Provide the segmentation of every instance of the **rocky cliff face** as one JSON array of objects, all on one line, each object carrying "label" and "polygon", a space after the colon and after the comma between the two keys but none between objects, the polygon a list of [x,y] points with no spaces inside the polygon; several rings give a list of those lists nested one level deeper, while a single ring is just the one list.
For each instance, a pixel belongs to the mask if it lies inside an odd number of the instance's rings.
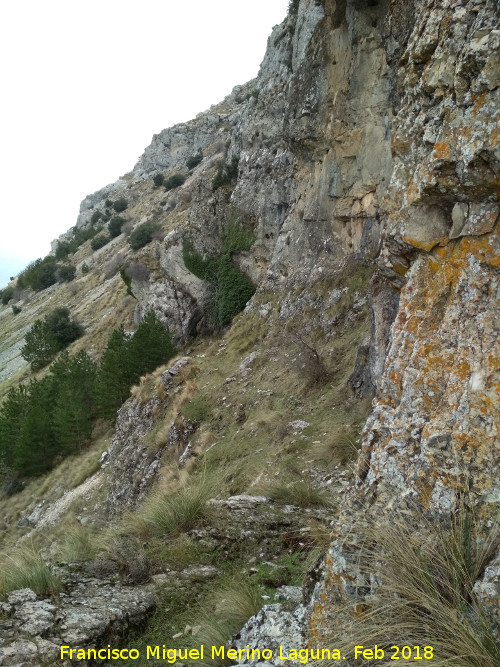
[{"label": "rocky cliff face", "polygon": [[[359,566],[363,527],[376,517],[403,518],[423,543],[427,524],[447,523],[464,500],[474,513],[478,535],[485,536],[494,524],[500,496],[498,434],[499,367],[499,256],[498,219],[500,31],[498,5],[492,0],[302,0],[282,24],[273,30],[259,76],[195,119],[157,134],[131,173],[83,201],[77,226],[86,226],[108,197],[126,196],[134,221],[159,221],[168,234],[149,251],[150,275],[131,284],[137,300],[135,319],[152,307],[182,343],[207,329],[206,306],[211,294],[207,284],[188,271],[183,261],[183,240],[189,238],[198,253],[220,254],[228,221],[235,217],[251,225],[255,239],[250,250],[233,253],[232,261],[251,278],[257,288],[237,331],[284,329],[292,322],[301,321],[304,333],[330,342],[355,329],[351,391],[356,396],[375,396],[354,478],[335,521],[331,546],[317,578],[310,606],[309,643],[313,645],[329,639],[335,621],[361,590],[367,599],[376,592],[376,574],[360,577]],[[130,400],[122,409],[110,454],[111,483],[108,499],[113,513],[141,501],[159,469],[161,452],[155,458],[144,445],[145,434],[153,430],[159,400],[149,396],[145,401]],[[500,569],[497,551],[481,571],[475,587],[486,604],[498,602]],[[167,194],[151,188],[151,177],[158,172],[186,174],[186,183]],[[219,161],[229,162],[238,157],[238,175],[231,184],[214,190],[212,183]],[[372,267],[369,295],[349,284],[349,266]],[[194,170],[186,170],[186,158],[201,153],[204,158]],[[367,336],[362,313],[368,301],[372,326]],[[260,356],[256,334],[252,362]],[[348,364],[350,358],[340,347],[336,352]],[[268,358],[279,359],[275,343]],[[240,367],[243,388],[248,369]]]},{"label": "rocky cliff face", "polygon": [[[417,527],[424,513],[432,523],[449,519],[465,495],[481,530],[488,535],[498,510],[498,388],[498,289],[498,78],[499,74],[498,7],[490,2],[429,2],[419,3],[391,3],[384,20],[384,35],[392,88],[390,97],[392,170],[381,208],[384,241],[379,257],[381,270],[394,285],[393,271],[403,277],[398,312],[391,330],[389,349],[371,414],[366,425],[364,445],[358,464],[356,481],[337,523],[322,582],[316,590],[311,632],[316,639],[327,633],[333,619],[352,594],[360,549],[345,539],[372,517],[403,515]],[[498,554],[477,584],[484,597],[498,602]]]},{"label": "rocky cliff face", "polygon": [[[153,306],[184,341],[196,331],[203,313],[204,285],[184,269],[181,239],[188,233],[198,251],[211,254],[220,250],[224,224],[232,210],[255,224],[255,242],[250,251],[234,258],[258,286],[258,292],[277,289],[285,300],[292,285],[309,284],[351,257],[378,266],[371,290],[372,329],[359,354],[354,380],[358,393],[378,392],[367,426],[356,484],[340,520],[337,545],[357,521],[356,503],[363,498],[363,511],[417,504],[438,513],[452,510],[460,489],[472,488],[486,526],[495,512],[498,495],[497,407],[498,395],[498,113],[499,53],[498,6],[491,0],[427,0],[423,2],[338,0],[300,0],[298,11],[273,30],[257,80],[235,89],[228,98],[194,120],[157,134],[130,176],[126,188],[130,197],[139,196],[141,184],[159,170],[181,170],[188,156],[203,151],[205,159],[179,192],[163,206],[174,211],[185,197],[191,204],[159,249],[160,272],[141,291],[137,314]],[[211,190],[215,160],[239,156],[238,178],[233,189]],[[84,200],[78,224],[84,224],[110,191],[121,193],[122,181]],[[329,604],[318,601],[331,587],[327,576],[317,597],[314,624],[330,615]],[[342,570],[339,553],[330,568]],[[154,216],[152,206],[143,219]]]}]

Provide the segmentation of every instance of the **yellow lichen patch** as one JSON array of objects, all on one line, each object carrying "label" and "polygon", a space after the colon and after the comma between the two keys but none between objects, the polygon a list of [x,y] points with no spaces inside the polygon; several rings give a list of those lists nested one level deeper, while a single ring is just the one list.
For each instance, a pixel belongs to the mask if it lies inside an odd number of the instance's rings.
[{"label": "yellow lichen patch", "polygon": [[404,235],[403,240],[408,243],[414,247],[424,251],[429,252],[437,245],[445,245],[449,239],[445,236],[426,242],[420,241],[414,238]]},{"label": "yellow lichen patch", "polygon": [[441,159],[445,160],[451,158],[451,152],[447,142],[444,141],[440,142],[436,142],[433,149],[433,155],[434,159]]},{"label": "yellow lichen patch", "polygon": [[486,102],[487,91],[485,91],[479,95],[471,95],[474,102],[472,109],[472,115],[474,118],[477,117],[477,113],[483,108]]},{"label": "yellow lichen patch", "polygon": [[394,263],[392,266],[394,270],[398,275],[405,276],[409,269],[409,267],[405,266],[402,264],[398,263]]}]

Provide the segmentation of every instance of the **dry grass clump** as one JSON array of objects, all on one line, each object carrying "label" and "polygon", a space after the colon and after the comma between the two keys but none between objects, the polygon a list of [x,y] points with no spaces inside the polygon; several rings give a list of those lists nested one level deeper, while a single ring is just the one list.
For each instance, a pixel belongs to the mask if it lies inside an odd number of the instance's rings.
[{"label": "dry grass clump", "polygon": [[206,502],[214,495],[213,485],[207,481],[204,476],[200,476],[197,480],[176,491],[161,491],[154,495],[139,514],[131,516],[131,527],[133,531],[146,536],[151,535],[159,536],[164,535],[177,535],[190,530],[209,517],[210,512]]},{"label": "dry grass clump", "polygon": [[[343,625],[343,634],[339,637],[328,637],[328,641],[341,651],[351,651],[354,645],[377,646],[385,650],[385,660],[377,664],[391,665],[392,646],[421,646],[433,646],[432,664],[438,667],[497,667],[500,663],[500,646],[493,621],[475,593],[474,584],[481,576],[500,546],[498,527],[491,531],[488,539],[478,539],[474,534],[474,524],[469,511],[462,510],[452,521],[451,527],[446,530],[440,526],[426,525],[426,540],[422,543],[417,537],[414,530],[406,524],[378,525],[371,527],[366,533],[366,544],[360,555],[360,575],[368,581],[371,573],[377,573],[378,584],[371,597],[362,596],[343,611],[351,622]],[[414,665],[414,655],[408,660],[402,658],[400,652],[398,665]]]},{"label": "dry grass clump", "polygon": [[24,588],[31,588],[37,595],[54,595],[62,589],[62,584],[59,578],[53,574],[39,553],[32,548],[25,547],[8,554],[3,554],[0,558],[0,596],[5,596],[12,591]]},{"label": "dry grass clump", "polygon": [[92,532],[77,522],[73,527],[69,528],[65,535],[64,540],[59,552],[59,556],[62,561],[68,563],[91,560],[95,555],[97,551],[96,544],[96,539]]},{"label": "dry grass clump", "polygon": [[266,482],[258,486],[254,491],[261,493],[277,503],[283,505],[293,505],[304,508],[311,507],[333,507],[333,496],[326,490],[314,486],[310,478],[293,481],[279,480]]},{"label": "dry grass clump", "polygon": [[315,460],[320,461],[324,461],[327,466],[339,465],[343,466],[356,459],[358,455],[360,447],[360,430],[353,427],[341,427],[335,431],[335,430],[320,444],[314,447],[312,453]]},{"label": "dry grass clump", "polygon": [[228,639],[241,629],[248,619],[258,613],[263,604],[260,587],[238,577],[227,581],[214,591],[203,607],[190,619],[190,623],[193,627],[200,626],[199,630],[192,638],[193,645],[197,646],[204,645],[204,659],[200,664],[221,667],[231,664],[233,661],[227,658],[223,660],[219,655],[211,660],[211,652],[212,646],[223,646],[227,644]]}]

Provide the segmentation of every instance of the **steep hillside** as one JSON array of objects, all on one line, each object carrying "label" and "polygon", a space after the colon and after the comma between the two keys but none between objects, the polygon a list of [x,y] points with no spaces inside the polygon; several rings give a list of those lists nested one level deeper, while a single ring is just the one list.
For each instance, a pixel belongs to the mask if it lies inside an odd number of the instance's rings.
[{"label": "steep hillside", "polygon": [[[53,252],[76,266],[76,279],[37,291],[14,288],[14,301],[1,308],[2,394],[34,375],[19,353],[31,323],[63,305],[84,325],[84,335],[67,348],[72,355],[84,349],[98,363],[112,331],[121,326],[131,333],[151,310],[172,332],[180,356],[140,379],[112,423],[96,419],[89,447],[2,500],[2,547],[10,549],[0,590],[35,589],[10,595],[0,611],[8,621],[1,635],[0,664],[61,664],[59,645],[135,647],[141,657],[120,664],[164,664],[157,654],[147,659],[147,646],[247,646],[271,649],[277,665],[280,644],[286,651],[337,647],[344,664],[360,664],[354,645],[389,647],[432,647],[438,664],[494,666],[499,656],[497,639],[500,560],[498,533],[498,382],[499,336],[498,142],[499,12],[494,0],[293,0],[287,19],[273,30],[258,77],[189,122],[159,132],[131,172],[83,200],[76,225],[53,244]],[[43,586],[25,575],[38,568],[49,581]],[[114,230],[119,233],[99,249],[95,239]],[[241,654],[239,664],[259,662]]]}]

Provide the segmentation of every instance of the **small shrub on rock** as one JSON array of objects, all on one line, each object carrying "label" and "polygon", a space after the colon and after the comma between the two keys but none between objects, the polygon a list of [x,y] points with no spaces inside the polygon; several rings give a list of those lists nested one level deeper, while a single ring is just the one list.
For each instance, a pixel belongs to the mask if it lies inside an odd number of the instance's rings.
[{"label": "small shrub on rock", "polygon": [[215,191],[221,186],[233,183],[236,179],[238,174],[239,156],[234,155],[229,162],[219,164],[218,170],[212,182],[212,190]]},{"label": "small shrub on rock", "polygon": [[110,237],[103,234],[96,236],[92,239],[91,244],[91,248],[95,251],[103,247],[104,246],[111,240]]},{"label": "small shrub on rock", "polygon": [[160,187],[164,182],[164,175],[161,173],[157,173],[153,178],[153,182],[155,187]]},{"label": "small shrub on rock", "polygon": [[129,241],[130,246],[134,250],[138,250],[146,245],[151,242],[152,238],[152,234],[161,227],[156,223],[151,222],[147,222],[140,225],[130,234]]},{"label": "small shrub on rock", "polygon": [[176,188],[180,186],[185,182],[186,178],[183,174],[177,173],[171,176],[165,180],[164,184],[165,190],[169,191],[170,190]]},{"label": "small shrub on rock", "polygon": [[122,197],[114,201],[113,205],[113,209],[118,213],[119,213],[127,209],[128,205],[128,200]]},{"label": "small shrub on rock", "polygon": [[97,210],[92,214],[91,219],[91,224],[95,224],[96,223],[102,218],[102,214],[101,211]]},{"label": "small shrub on rock", "polygon": [[114,238],[120,235],[122,231],[122,228],[126,221],[123,217],[119,216],[115,216],[111,218],[108,226],[108,230],[111,238]]},{"label": "small shrub on rock", "polygon": [[187,168],[190,170],[194,169],[202,160],[203,159],[203,155],[200,151],[198,154],[188,157],[186,164]]}]

